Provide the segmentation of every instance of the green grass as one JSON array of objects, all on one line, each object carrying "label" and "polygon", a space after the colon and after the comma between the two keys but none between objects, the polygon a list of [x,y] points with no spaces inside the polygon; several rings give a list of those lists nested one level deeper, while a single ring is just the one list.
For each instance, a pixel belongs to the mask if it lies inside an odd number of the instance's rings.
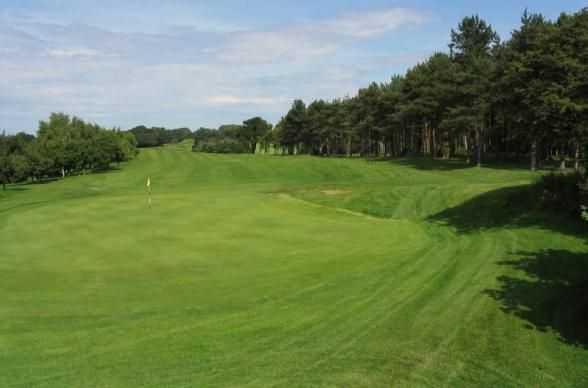
[{"label": "green grass", "polygon": [[[12,186],[0,199],[0,387],[474,387],[588,387],[588,342],[576,320],[583,311],[574,285],[585,280],[587,251],[583,231],[557,218],[528,213],[511,203],[514,193],[537,177],[527,171],[502,168],[468,168],[456,162],[432,163],[423,160],[373,161],[302,157],[201,155],[191,153],[186,145],[142,151],[138,159],[113,172],[72,178],[43,185]],[[147,175],[152,177],[153,201],[149,207],[144,185]]]}]

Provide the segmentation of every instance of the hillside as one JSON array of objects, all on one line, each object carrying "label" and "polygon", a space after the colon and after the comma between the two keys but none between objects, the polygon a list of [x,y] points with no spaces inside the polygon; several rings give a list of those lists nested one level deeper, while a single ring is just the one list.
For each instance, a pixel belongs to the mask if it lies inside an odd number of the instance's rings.
[{"label": "hillside", "polygon": [[[588,338],[577,326],[577,316],[585,310],[574,297],[586,267],[585,232],[560,220],[526,212],[524,204],[514,203],[518,193],[538,175],[513,168],[470,168],[456,161],[432,163],[419,159],[381,161],[335,158],[197,154],[189,151],[189,144],[142,150],[138,158],[114,171],[70,178],[42,185],[16,185],[0,195],[0,312],[0,387],[198,387],[269,386],[332,387],[444,386],[448,387],[503,386],[579,387],[588,385]],[[153,193],[150,205],[144,185],[150,175]]]}]

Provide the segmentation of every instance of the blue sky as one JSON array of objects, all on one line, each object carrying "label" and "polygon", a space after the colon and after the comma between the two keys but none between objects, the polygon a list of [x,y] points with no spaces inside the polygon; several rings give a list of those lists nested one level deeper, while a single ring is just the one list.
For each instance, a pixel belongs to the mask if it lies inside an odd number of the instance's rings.
[{"label": "blue sky", "polygon": [[54,111],[70,113],[106,126],[127,128],[138,125],[197,128],[201,126],[215,127],[224,123],[238,123],[258,114],[275,123],[295,99],[334,98],[352,94],[372,81],[385,81],[435,52],[446,50],[450,32],[464,16],[479,14],[494,26],[504,39],[516,26],[525,7],[554,19],[562,12],[573,12],[586,5],[584,1],[525,0],[465,1],[403,0],[249,1],[127,0],[77,1],[55,0],[0,0],[0,130],[35,132],[39,121]]}]

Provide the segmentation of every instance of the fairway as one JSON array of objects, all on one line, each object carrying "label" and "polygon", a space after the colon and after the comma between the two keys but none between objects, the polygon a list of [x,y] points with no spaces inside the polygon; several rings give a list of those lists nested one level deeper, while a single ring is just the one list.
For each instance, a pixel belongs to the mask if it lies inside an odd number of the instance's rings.
[{"label": "fairway", "polygon": [[[583,233],[554,219],[551,223],[509,207],[512,196],[539,176],[525,170],[506,168],[471,168],[458,162],[428,162],[424,159],[385,161],[301,156],[219,155],[191,153],[190,143],[143,150],[136,159],[111,172],[69,178],[47,184],[10,186],[0,199],[0,387],[55,388],[200,387],[588,387],[588,352],[586,340],[577,336],[565,303],[569,276],[581,276],[587,250]],[[152,201],[149,205],[145,183],[151,176]]]}]

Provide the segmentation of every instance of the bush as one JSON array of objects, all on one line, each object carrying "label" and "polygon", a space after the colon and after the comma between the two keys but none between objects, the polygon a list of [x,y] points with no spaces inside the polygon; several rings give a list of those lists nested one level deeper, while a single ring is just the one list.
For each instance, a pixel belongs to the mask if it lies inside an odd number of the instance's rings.
[{"label": "bush", "polygon": [[128,131],[134,135],[136,139],[137,145],[138,148],[157,147],[165,144],[178,143],[186,139],[192,138],[193,134],[189,128],[168,129],[161,127],[156,127],[148,128],[143,125],[132,128]]},{"label": "bush", "polygon": [[207,140],[196,143],[193,147],[193,152],[216,153],[249,153],[249,149],[247,145],[234,139],[230,138],[212,138]]}]

